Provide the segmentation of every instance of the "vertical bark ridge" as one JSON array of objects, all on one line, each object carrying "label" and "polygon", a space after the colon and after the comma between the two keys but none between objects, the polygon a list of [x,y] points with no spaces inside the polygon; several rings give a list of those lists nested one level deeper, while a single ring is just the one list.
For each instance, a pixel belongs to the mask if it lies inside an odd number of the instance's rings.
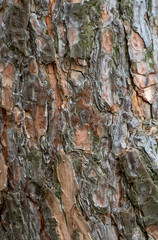
[{"label": "vertical bark ridge", "polygon": [[2,0],[0,4],[0,137],[0,239],[7,240],[25,240],[29,239],[36,240],[54,239],[71,240],[93,240],[97,239],[108,240],[156,240],[158,236],[158,194],[157,190],[158,176],[157,172],[158,154],[158,98],[157,85],[158,59],[157,45],[158,41],[157,28],[158,24],[157,13],[158,5],[156,0],[149,1],[125,0],[118,1],[108,0],[49,0],[27,0],[16,1]]}]

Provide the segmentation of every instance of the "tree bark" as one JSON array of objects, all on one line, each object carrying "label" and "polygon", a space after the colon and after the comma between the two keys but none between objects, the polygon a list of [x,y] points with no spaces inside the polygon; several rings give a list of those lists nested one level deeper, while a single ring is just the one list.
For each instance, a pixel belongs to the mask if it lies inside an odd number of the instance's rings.
[{"label": "tree bark", "polygon": [[158,239],[158,88],[158,0],[31,0],[0,0],[0,134],[1,138],[0,149],[0,239],[5,240],[125,240],[147,240]]}]

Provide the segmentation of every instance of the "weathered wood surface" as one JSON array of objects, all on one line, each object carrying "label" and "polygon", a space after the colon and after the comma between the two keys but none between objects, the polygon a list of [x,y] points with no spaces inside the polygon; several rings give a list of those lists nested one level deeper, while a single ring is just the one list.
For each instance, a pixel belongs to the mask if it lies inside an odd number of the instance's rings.
[{"label": "weathered wood surface", "polygon": [[152,0],[49,0],[0,0],[0,134],[1,138],[0,155],[0,239],[5,240],[144,240],[158,239],[158,0]]}]

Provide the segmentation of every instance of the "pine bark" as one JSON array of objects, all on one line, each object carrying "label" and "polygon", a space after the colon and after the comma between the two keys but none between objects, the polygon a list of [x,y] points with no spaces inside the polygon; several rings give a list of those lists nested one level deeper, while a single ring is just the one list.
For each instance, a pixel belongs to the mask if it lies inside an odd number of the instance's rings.
[{"label": "pine bark", "polygon": [[0,155],[0,239],[5,240],[158,240],[158,62],[158,0],[25,0],[0,0]]}]

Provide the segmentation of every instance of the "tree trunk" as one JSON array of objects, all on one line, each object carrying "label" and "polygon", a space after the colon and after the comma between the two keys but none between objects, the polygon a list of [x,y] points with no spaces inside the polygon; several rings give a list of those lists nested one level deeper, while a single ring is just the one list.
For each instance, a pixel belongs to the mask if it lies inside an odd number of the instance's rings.
[{"label": "tree trunk", "polygon": [[0,133],[1,137],[0,152],[0,239],[5,240],[134,240],[147,240],[158,239],[158,88],[158,0],[34,0],[0,0]]}]

